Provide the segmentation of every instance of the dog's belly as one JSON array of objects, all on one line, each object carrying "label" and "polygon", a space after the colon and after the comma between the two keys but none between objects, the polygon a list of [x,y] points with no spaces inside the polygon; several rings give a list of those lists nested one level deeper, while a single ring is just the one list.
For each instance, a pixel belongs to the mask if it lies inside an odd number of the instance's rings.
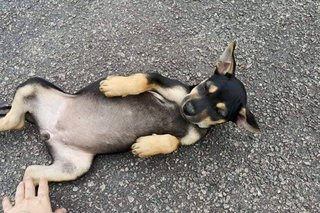
[{"label": "dog's belly", "polygon": [[95,154],[102,153],[108,153],[125,151],[131,146],[138,137],[154,134],[171,134],[181,138],[186,134],[189,124],[184,120],[180,114],[179,107],[172,103],[157,97],[150,93],[145,93],[137,96],[131,96],[124,98],[107,98],[103,96],[91,94],[78,95],[71,98],[67,98],[65,103],[55,115],[51,116],[51,121],[41,122],[46,125],[39,126],[41,131],[49,134],[48,143],[52,145],[55,143],[62,143],[82,149]]}]

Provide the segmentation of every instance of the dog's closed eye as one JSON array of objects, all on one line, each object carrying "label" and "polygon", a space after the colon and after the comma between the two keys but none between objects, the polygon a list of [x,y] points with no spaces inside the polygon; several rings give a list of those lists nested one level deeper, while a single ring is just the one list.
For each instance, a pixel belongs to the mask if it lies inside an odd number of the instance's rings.
[{"label": "dog's closed eye", "polygon": [[217,108],[216,110],[218,114],[222,116],[222,117],[226,117],[227,115],[227,111],[226,110]]},{"label": "dog's closed eye", "polygon": [[227,115],[227,109],[225,103],[219,102],[221,103],[217,103],[216,105],[216,109],[217,113],[223,117],[226,117]]}]

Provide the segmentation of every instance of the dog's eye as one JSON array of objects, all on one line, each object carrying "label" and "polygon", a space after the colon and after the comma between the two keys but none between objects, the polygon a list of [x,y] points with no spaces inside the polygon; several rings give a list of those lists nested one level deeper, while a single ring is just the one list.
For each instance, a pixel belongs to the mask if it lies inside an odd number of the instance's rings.
[{"label": "dog's eye", "polygon": [[216,108],[216,112],[223,117],[226,117],[227,113],[226,109],[224,109]]},{"label": "dog's eye", "polygon": [[205,90],[209,91],[208,90],[210,89],[211,83],[210,81],[206,81],[204,85]]}]

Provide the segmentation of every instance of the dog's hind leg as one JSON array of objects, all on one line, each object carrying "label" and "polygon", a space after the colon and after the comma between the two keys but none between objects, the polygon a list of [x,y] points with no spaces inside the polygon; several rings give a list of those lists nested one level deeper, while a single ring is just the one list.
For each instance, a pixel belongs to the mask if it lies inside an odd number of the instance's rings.
[{"label": "dog's hind leg", "polygon": [[54,160],[53,164],[47,166],[43,165],[32,165],[27,168],[24,175],[24,179],[27,177],[31,177],[34,183],[38,184],[40,178],[42,177],[46,178],[50,182],[58,182],[74,180],[88,171],[92,163],[94,155],[78,149],[74,147],[70,147],[63,144],[57,144],[52,147],[51,151],[52,157],[53,155]]},{"label": "dog's hind leg", "polygon": [[25,120],[25,114],[30,106],[28,104],[28,98],[33,97],[35,94],[36,90],[36,86],[34,85],[25,85],[25,86],[18,88],[18,89],[13,100],[10,111],[2,118],[0,120],[0,131],[4,131],[16,129],[20,129],[24,126]]}]

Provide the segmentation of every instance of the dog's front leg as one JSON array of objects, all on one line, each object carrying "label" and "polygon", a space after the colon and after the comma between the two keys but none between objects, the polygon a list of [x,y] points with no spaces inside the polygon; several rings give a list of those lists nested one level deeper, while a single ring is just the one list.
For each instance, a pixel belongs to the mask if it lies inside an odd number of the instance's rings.
[{"label": "dog's front leg", "polygon": [[179,145],[191,145],[197,142],[200,138],[206,134],[206,130],[201,130],[197,127],[190,125],[187,132],[183,137],[179,138],[175,136],[168,134],[159,135],[155,134],[139,137],[136,141],[132,146],[132,153],[140,157],[149,157],[160,154],[168,154],[173,152],[178,149]]},{"label": "dog's front leg", "polygon": [[140,157],[148,157],[160,154],[167,154],[171,153],[177,149],[180,143],[179,139],[174,136],[170,135],[171,134],[160,135],[152,134],[154,135],[139,137],[136,141],[132,146],[132,153]]},{"label": "dog's front leg", "polygon": [[109,76],[104,80],[100,82],[100,91],[104,93],[108,97],[122,96],[123,97],[130,95],[136,95],[148,91],[154,91],[160,94],[167,99],[176,103],[180,105],[185,96],[190,92],[190,87],[176,80],[167,78],[157,73],[150,73],[146,74],[142,73],[131,75],[126,77],[122,76]]},{"label": "dog's front leg", "polygon": [[36,185],[41,177],[47,178],[49,182],[58,182],[74,180],[88,171],[92,163],[94,155],[71,147],[70,148],[64,145],[59,145],[53,148],[52,154],[54,159],[54,163],[48,166],[40,165],[32,165],[27,168],[24,175],[24,179],[27,177],[31,177]]}]

